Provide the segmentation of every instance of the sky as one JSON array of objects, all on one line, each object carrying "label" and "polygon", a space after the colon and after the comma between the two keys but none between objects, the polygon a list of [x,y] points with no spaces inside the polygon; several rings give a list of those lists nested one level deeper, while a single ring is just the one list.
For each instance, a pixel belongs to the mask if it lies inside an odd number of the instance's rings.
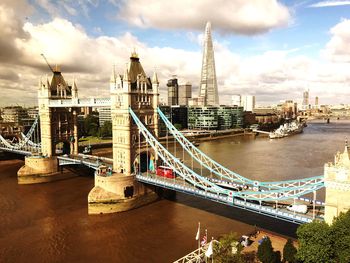
[{"label": "sky", "polygon": [[40,54],[44,54],[51,65],[59,64],[64,77],[70,83],[76,80],[80,97],[107,97],[109,93],[109,81],[113,66],[122,75],[132,51],[136,50],[146,73],[151,77],[155,70],[159,76],[161,101],[167,102],[166,81],[176,75],[180,83],[191,82],[193,87],[193,97],[197,96],[201,70],[202,54],[202,41],[206,22],[211,21],[220,104],[229,104],[233,94],[255,94],[257,105],[265,105],[276,104],[283,100],[291,99],[301,103],[303,91],[309,89],[311,101],[318,95],[320,104],[350,104],[350,1],[337,1],[215,0],[175,0],[77,0],[73,1],[65,0],[58,1],[48,0],[0,0],[0,106],[19,105],[29,106],[37,104],[37,88],[40,80],[51,79],[51,72]]}]

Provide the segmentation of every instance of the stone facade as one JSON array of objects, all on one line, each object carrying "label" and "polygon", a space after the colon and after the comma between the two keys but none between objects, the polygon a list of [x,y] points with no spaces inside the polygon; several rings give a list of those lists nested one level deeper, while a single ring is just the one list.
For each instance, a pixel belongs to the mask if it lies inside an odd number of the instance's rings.
[{"label": "stone facade", "polygon": [[326,163],[324,169],[324,175],[326,191],[325,217],[325,221],[330,224],[332,223],[334,217],[338,216],[340,212],[345,212],[350,209],[350,162],[347,142],[343,153],[338,152],[335,156],[334,163]]},{"label": "stone facade", "polygon": [[[130,107],[154,136],[158,137],[158,116],[157,111],[159,96],[158,90],[159,84],[156,73],[154,73],[152,80],[146,76],[138,57],[135,52],[130,56],[130,61],[125,70],[123,75],[118,75],[113,71],[110,82],[111,102],[111,111],[113,135],[113,173],[109,176],[99,175],[98,172],[95,176],[95,187],[90,191],[88,199],[89,209],[89,213],[93,214],[118,212],[128,210],[155,200],[156,196],[152,190],[139,183],[135,179],[135,174],[138,166],[142,161],[141,154],[146,154],[149,158],[153,158],[157,163],[157,157],[155,153],[148,150],[147,145],[140,135],[137,127],[132,120],[129,111]],[[131,193],[126,194],[128,188]]]},{"label": "stone facade", "polygon": [[49,105],[50,100],[70,98],[78,98],[77,86],[74,81],[73,86],[69,86],[63,77],[57,66],[53,71],[53,76],[51,82],[46,77],[46,81],[40,80],[38,94],[38,100],[40,119],[41,152],[40,156],[25,157],[25,164],[18,172],[18,183],[23,184],[48,182],[68,177],[67,173],[59,171],[57,160],[55,157],[56,153],[55,149],[58,143],[62,142],[69,146],[68,152],[62,152],[78,154],[78,143],[77,108],[50,108]]}]

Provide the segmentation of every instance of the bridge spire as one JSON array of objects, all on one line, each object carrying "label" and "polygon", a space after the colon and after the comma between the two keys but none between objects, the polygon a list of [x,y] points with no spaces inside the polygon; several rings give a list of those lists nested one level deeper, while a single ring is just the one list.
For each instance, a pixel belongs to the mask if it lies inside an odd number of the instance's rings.
[{"label": "bridge spire", "polygon": [[158,77],[156,71],[154,71],[152,79],[152,84],[159,84]]}]

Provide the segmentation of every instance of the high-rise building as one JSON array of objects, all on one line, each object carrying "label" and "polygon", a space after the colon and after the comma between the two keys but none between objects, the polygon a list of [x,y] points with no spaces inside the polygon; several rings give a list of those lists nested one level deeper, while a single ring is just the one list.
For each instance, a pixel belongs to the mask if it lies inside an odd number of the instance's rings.
[{"label": "high-rise building", "polygon": [[178,82],[177,78],[173,78],[173,79],[168,80],[167,84],[168,90],[168,104],[169,106],[174,105],[178,105],[179,103],[179,89]]},{"label": "high-rise building", "polygon": [[99,124],[101,128],[106,121],[112,122],[111,111],[111,107],[102,107],[98,109],[99,115]]},{"label": "high-rise building", "polygon": [[315,98],[315,107],[318,108],[319,102],[319,98],[317,95]]},{"label": "high-rise building", "polygon": [[255,107],[255,96],[249,95],[242,95],[241,98],[241,105],[239,106],[243,106],[245,112],[246,111],[253,111]]},{"label": "high-rise building", "polygon": [[3,122],[8,122],[21,123],[23,119],[29,118],[28,117],[27,110],[23,108],[20,106],[11,106],[3,108],[2,115]]},{"label": "high-rise building", "polygon": [[191,83],[187,82],[188,83],[179,85],[178,90],[178,104],[180,105],[184,105],[188,106],[189,100],[192,96],[192,87]]},{"label": "high-rise building", "polygon": [[203,49],[202,67],[201,74],[201,79],[199,87],[199,97],[203,97],[204,105],[219,105],[218,89],[217,84],[216,74],[215,67],[214,53],[212,40],[211,33],[211,26],[210,22],[207,22],[205,30],[204,44]]},{"label": "high-rise building", "polygon": [[305,91],[303,93],[303,98],[302,109],[307,110],[305,109],[309,109],[309,90]]},{"label": "high-rise building", "polygon": [[234,106],[241,106],[241,95],[232,95],[231,100],[231,104]]}]

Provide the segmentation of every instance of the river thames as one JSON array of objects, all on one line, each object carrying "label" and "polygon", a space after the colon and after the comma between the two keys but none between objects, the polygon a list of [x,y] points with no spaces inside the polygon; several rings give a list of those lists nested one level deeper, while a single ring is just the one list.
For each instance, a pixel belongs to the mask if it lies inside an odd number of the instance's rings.
[{"label": "river thames", "polygon": [[[131,211],[118,214],[87,216],[87,196],[94,184],[92,175],[86,175],[51,183],[35,185],[18,185],[16,174],[24,162],[20,160],[8,160],[4,158],[0,162],[0,262],[172,262],[196,248],[195,237],[199,220],[203,229],[208,228],[208,235],[217,238],[221,235],[232,231],[242,234],[252,231],[255,225],[268,230],[295,237],[295,225],[259,215],[178,193],[176,200],[162,200]],[[335,121],[331,124],[313,122],[309,124],[302,134],[278,140],[270,140],[266,138],[234,137],[200,143],[199,148],[221,164],[253,180],[283,180],[322,175],[324,163],[332,161],[336,152],[344,150],[344,141],[349,134],[350,122]],[[323,198],[322,192],[318,197]]]}]

